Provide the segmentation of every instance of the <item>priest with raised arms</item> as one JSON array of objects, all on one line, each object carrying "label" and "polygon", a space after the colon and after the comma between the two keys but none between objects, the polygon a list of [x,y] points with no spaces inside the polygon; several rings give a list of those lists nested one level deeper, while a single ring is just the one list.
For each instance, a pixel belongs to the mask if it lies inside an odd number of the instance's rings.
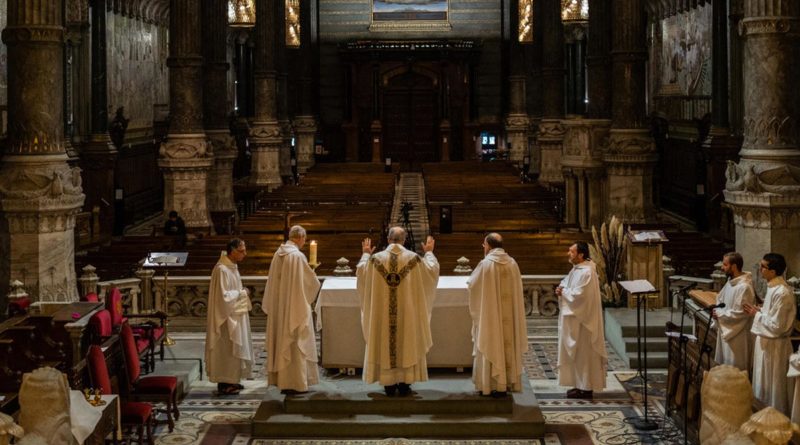
[{"label": "priest with raised arms", "polygon": [[743,257],[737,251],[724,254],[722,262],[722,270],[729,279],[716,298],[716,305],[724,304],[724,307],[713,309],[712,316],[718,331],[715,352],[715,361],[719,364],[725,364],[733,366],[741,370],[749,372],[753,351],[753,344],[750,333],[752,319],[743,309],[744,304],[754,304],[755,296],[750,272],[743,272]]},{"label": "priest with raised arms", "polygon": [[439,277],[439,264],[433,253],[434,241],[430,235],[422,246],[425,255],[421,257],[403,247],[407,232],[401,227],[392,227],[388,234],[388,247],[375,255],[370,238],[362,240],[362,256],[357,266],[357,288],[361,303],[362,329],[366,344],[363,371],[363,381],[368,384],[378,382],[383,385],[387,396],[394,396],[398,391],[402,397],[411,393],[410,383],[428,380],[426,355],[432,345],[430,325],[431,312]]},{"label": "priest with raised arms", "polygon": [[206,369],[209,381],[217,383],[219,395],[236,395],[242,389],[241,380],[250,376],[252,365],[255,359],[251,339],[249,312],[252,308],[248,290],[243,286],[237,265],[246,257],[246,246],[243,240],[235,238],[228,242],[225,254],[220,257],[212,272],[209,289],[205,351]]},{"label": "priest with raised arms", "polygon": [[468,280],[469,298],[469,307],[473,322],[472,332],[474,361],[472,378],[476,388],[481,394],[496,397],[504,397],[508,391],[521,392],[523,379],[523,354],[528,348],[521,273],[515,260],[504,251],[502,237],[496,233],[491,233],[485,237],[483,245],[485,257],[476,267]]},{"label": "priest with raised arms", "polygon": [[570,246],[568,253],[568,260],[574,267],[555,290],[559,300],[559,324],[558,377],[560,386],[573,387],[567,391],[567,398],[592,399],[594,391],[600,391],[605,388],[606,378],[607,356],[604,335],[603,315],[599,282],[595,263],[589,259],[589,248],[587,242],[579,241]]},{"label": "priest with raised arms", "polygon": [[273,257],[270,267],[262,304],[262,309],[267,315],[266,347],[267,353],[266,367],[268,383],[277,386],[283,393],[300,393],[308,391],[308,386],[318,383],[319,377],[315,334],[313,326],[311,305],[317,297],[320,287],[320,283],[315,273],[309,265],[306,256],[301,252],[306,240],[306,231],[302,226],[296,225],[289,230],[289,240],[278,248]]}]

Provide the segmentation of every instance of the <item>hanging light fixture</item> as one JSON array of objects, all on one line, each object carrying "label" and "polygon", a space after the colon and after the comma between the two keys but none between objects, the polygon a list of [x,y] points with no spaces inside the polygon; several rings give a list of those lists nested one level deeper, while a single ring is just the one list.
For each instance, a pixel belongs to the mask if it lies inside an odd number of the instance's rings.
[{"label": "hanging light fixture", "polygon": [[566,22],[571,21],[588,21],[589,15],[589,0],[562,0],[562,21]]},{"label": "hanging light fixture", "polygon": [[254,27],[256,18],[255,11],[255,0],[228,0],[228,22],[230,27]]}]

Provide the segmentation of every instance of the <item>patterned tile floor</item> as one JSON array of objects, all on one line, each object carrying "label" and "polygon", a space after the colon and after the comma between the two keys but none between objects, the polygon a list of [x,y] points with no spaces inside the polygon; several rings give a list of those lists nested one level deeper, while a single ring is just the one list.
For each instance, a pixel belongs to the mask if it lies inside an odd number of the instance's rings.
[{"label": "patterned tile floor", "polygon": [[[524,358],[531,384],[538,399],[548,425],[586,427],[593,443],[620,445],[647,443],[682,443],[682,438],[674,434],[675,428],[669,423],[651,435],[641,435],[629,424],[629,418],[643,415],[639,380],[634,372],[627,369],[623,361],[609,349],[609,373],[607,389],[590,401],[565,399],[565,388],[556,385],[557,371],[555,367],[557,352],[557,328],[555,319],[535,318],[528,320],[530,348]],[[573,442],[561,440],[555,433],[550,433],[542,440],[409,440],[397,438],[382,440],[277,440],[251,439],[249,435],[250,420],[261,402],[266,386],[261,370],[266,355],[262,352],[255,367],[259,371],[245,383],[245,389],[237,398],[221,398],[214,395],[215,385],[204,380],[194,383],[189,393],[180,405],[181,417],[172,433],[167,432],[165,426],[158,426],[156,443],[167,445],[206,445],[210,444],[255,445],[332,445],[336,444],[359,445],[375,444],[382,445],[554,445]],[[664,376],[653,375],[651,381],[649,417],[660,420],[663,412],[663,392],[659,386]],[[177,334],[187,341],[202,341],[203,334]],[[258,352],[263,349],[263,334],[254,336],[254,346]]]}]

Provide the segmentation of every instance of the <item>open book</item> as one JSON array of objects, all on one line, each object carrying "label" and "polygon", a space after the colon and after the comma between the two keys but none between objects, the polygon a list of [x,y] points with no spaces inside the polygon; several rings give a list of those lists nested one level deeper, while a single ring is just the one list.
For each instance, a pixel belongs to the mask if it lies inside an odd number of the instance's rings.
[{"label": "open book", "polygon": [[663,240],[663,236],[661,232],[655,231],[642,231],[644,232],[633,233],[633,240],[638,242],[653,241],[659,241]]},{"label": "open book", "polygon": [[624,281],[620,281],[619,284],[621,286],[627,291],[632,294],[649,293],[656,292],[656,290],[648,280],[640,279],[638,280]]},{"label": "open book", "polygon": [[159,256],[150,258],[150,262],[157,264],[174,264],[179,263],[180,260],[179,257],[172,255],[163,255]]}]

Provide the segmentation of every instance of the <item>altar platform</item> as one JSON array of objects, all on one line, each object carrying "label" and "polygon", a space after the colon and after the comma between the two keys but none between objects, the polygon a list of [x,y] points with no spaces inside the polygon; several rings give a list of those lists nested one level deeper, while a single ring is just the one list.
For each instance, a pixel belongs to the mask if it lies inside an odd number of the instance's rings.
[{"label": "altar platform", "polygon": [[383,387],[376,384],[366,386],[358,376],[328,379],[310,388],[308,394],[284,395],[274,387],[269,388],[252,421],[252,437],[271,438],[381,438],[392,437],[415,438],[542,438],[545,432],[544,417],[527,378],[523,379],[525,391],[497,399],[480,395],[475,391],[469,375],[433,374],[428,382],[419,382],[412,385],[412,395],[389,397],[384,394]]}]

